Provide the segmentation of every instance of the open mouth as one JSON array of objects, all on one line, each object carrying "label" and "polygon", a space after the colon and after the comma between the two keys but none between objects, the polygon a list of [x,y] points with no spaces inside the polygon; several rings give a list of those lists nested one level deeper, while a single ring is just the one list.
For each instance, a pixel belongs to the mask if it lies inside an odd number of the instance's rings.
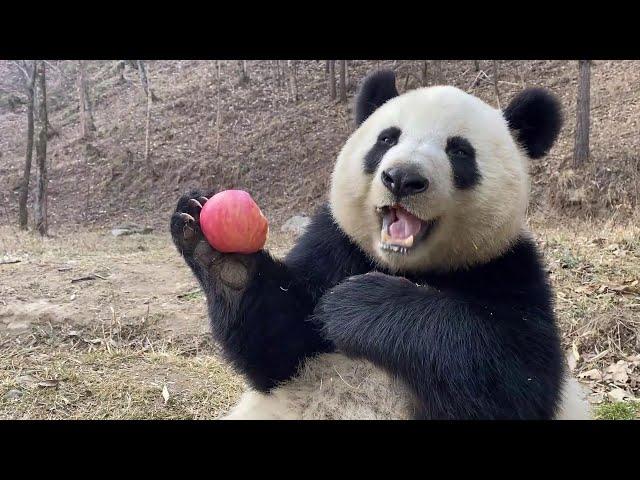
[{"label": "open mouth", "polygon": [[417,217],[399,205],[378,207],[375,209],[381,217],[382,223],[380,246],[382,250],[398,253],[406,254],[420,242],[424,240],[433,229],[437,222],[437,219],[425,221]]}]

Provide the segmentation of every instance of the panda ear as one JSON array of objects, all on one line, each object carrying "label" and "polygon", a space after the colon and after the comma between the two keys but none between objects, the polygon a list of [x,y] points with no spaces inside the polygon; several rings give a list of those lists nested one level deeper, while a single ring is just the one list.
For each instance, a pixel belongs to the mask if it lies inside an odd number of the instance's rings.
[{"label": "panda ear", "polygon": [[557,138],[562,124],[562,117],[560,104],[556,97],[546,90],[541,88],[531,88],[523,91],[516,96],[504,111],[504,115],[519,144],[524,148],[530,158],[535,159],[543,157],[549,150]]},{"label": "panda ear", "polygon": [[395,81],[395,72],[388,70],[382,70],[373,73],[366,77],[363,82],[356,97],[355,112],[355,119],[358,126],[368,118],[374,111],[391,98],[398,96]]}]

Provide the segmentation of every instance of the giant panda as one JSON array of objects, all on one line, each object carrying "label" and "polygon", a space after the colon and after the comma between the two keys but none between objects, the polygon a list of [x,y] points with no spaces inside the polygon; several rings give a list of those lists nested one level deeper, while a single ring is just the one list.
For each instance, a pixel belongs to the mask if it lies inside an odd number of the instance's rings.
[{"label": "giant panda", "polygon": [[215,251],[204,238],[197,222],[200,209],[213,192],[192,191],[180,198],[171,219],[171,233],[176,246],[206,293],[212,332],[227,360],[245,379],[249,388],[224,419],[534,419],[589,418],[579,384],[566,373],[552,302],[552,293],[538,251],[524,223],[529,191],[528,163],[545,155],[558,136],[562,117],[557,99],[543,89],[528,89],[517,95],[503,112],[450,85],[422,88],[398,94],[393,71],[377,71],[364,79],[354,103],[357,128],[341,148],[332,174],[329,202],[319,208],[306,230],[283,261],[262,250],[253,254],[225,254]]}]

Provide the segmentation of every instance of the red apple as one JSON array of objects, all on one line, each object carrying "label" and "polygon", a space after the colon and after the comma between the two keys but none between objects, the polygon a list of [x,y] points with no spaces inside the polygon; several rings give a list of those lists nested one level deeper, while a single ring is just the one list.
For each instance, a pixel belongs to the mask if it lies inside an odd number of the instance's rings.
[{"label": "red apple", "polygon": [[218,193],[209,199],[201,210],[199,222],[204,235],[211,246],[219,252],[230,253],[241,253],[245,254],[254,253],[263,248],[266,241],[268,230],[268,222],[258,206],[247,192],[240,190],[227,190]]}]

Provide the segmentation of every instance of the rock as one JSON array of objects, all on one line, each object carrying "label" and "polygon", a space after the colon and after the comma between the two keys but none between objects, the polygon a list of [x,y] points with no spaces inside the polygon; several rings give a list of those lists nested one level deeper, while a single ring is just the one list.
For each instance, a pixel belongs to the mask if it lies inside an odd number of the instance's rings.
[{"label": "rock", "polygon": [[310,218],[306,216],[297,215],[288,219],[282,226],[280,230],[284,233],[292,233],[297,236],[303,234],[310,221]]},{"label": "rock", "polygon": [[636,400],[635,399],[630,393],[629,393],[624,390],[619,388],[615,388],[607,393],[609,400],[616,402],[620,402],[626,399]]},{"label": "rock", "polygon": [[153,228],[149,227],[140,228],[131,226],[122,226],[120,227],[116,227],[111,230],[111,234],[116,237],[129,235],[136,234],[148,234],[153,232]]},{"label": "rock", "polygon": [[4,396],[4,399],[10,401],[16,401],[22,396],[22,392],[21,391],[16,389],[11,389],[13,390],[9,390]]},{"label": "rock", "polygon": [[17,378],[17,383],[24,387],[28,388],[32,388],[36,386],[38,382],[38,380],[32,376],[30,375],[22,375]]},{"label": "rock", "polygon": [[30,325],[29,322],[25,321],[14,321],[12,322],[8,323],[6,329],[15,332],[19,332],[26,331],[30,329]]}]

